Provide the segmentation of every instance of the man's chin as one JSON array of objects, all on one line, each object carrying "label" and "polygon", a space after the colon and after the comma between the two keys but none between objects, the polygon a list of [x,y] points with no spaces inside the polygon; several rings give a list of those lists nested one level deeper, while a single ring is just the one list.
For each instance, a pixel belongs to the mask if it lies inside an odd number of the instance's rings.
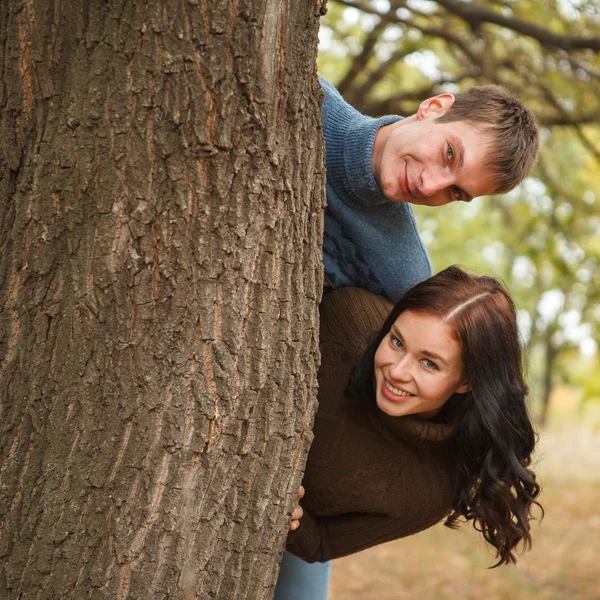
[{"label": "man's chin", "polygon": [[414,204],[418,204],[418,200],[416,199],[400,185],[398,185],[393,191],[393,193],[386,197],[391,200],[397,202],[401,202]]},{"label": "man's chin", "polygon": [[393,193],[388,194],[384,192],[385,197],[389,200],[395,202],[405,202],[414,203],[414,199],[410,195],[405,194],[400,188]]}]

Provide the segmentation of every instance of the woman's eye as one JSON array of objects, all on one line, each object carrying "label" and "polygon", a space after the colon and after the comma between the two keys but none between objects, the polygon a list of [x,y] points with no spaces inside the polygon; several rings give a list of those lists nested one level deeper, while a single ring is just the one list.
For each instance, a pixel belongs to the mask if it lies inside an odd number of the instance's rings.
[{"label": "woman's eye", "polygon": [[461,189],[456,186],[452,186],[452,194],[455,200],[461,200],[462,196]]},{"label": "woman's eye", "polygon": [[447,147],[447,155],[448,161],[450,164],[453,160],[454,158],[454,152],[453,148],[449,145]]},{"label": "woman's eye", "polygon": [[423,363],[428,369],[434,370],[438,370],[438,368],[436,364],[430,360],[429,359],[425,359],[424,358]]},{"label": "woman's eye", "polygon": [[398,348],[402,348],[403,346],[401,341],[397,338],[393,336],[391,336],[391,342],[394,347]]}]

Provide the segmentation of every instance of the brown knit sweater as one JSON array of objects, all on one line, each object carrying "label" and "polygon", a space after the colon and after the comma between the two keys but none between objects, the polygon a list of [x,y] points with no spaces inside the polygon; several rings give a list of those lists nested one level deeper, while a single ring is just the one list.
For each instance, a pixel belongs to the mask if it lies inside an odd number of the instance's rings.
[{"label": "brown knit sweater", "polygon": [[391,418],[373,405],[348,399],[343,393],[351,369],[381,327],[391,308],[390,302],[369,292],[355,288],[342,288],[325,294],[321,306],[321,344],[322,362],[319,373],[319,406],[314,425],[314,439],[308,458],[303,484],[306,491],[302,504],[304,511],[299,528],[288,535],[287,550],[308,562],[323,561],[357,552],[375,545],[419,532],[437,523],[449,512],[455,491],[452,481],[452,468],[449,442],[454,429],[452,425],[423,420],[412,416]]}]

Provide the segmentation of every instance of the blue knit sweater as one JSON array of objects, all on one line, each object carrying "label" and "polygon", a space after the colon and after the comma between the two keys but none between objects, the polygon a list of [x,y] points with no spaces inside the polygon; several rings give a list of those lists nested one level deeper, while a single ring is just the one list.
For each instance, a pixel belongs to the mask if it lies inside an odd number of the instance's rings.
[{"label": "blue knit sweater", "polygon": [[345,102],[337,90],[324,79],[319,78],[325,94],[322,112],[326,154],[327,179],[326,184],[327,206],[325,213],[323,256],[326,277],[335,288],[349,286],[362,287],[396,302],[404,291],[431,275],[431,262],[418,232],[413,211],[409,203],[391,201],[386,199],[371,170],[371,158],[375,136],[380,127],[397,121],[402,117],[390,116],[375,119],[363,115]]}]

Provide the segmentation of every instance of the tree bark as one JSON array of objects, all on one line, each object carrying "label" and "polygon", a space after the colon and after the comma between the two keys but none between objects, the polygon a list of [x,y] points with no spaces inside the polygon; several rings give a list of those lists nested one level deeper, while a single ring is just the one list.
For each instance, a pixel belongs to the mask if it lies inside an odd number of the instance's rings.
[{"label": "tree bark", "polygon": [[29,599],[270,598],[311,436],[318,357],[318,304],[322,287],[321,252],[324,176],[319,89],[315,64],[319,13],[324,1],[266,0],[120,0],[81,2],[74,0],[5,0],[0,7],[0,598]]}]

